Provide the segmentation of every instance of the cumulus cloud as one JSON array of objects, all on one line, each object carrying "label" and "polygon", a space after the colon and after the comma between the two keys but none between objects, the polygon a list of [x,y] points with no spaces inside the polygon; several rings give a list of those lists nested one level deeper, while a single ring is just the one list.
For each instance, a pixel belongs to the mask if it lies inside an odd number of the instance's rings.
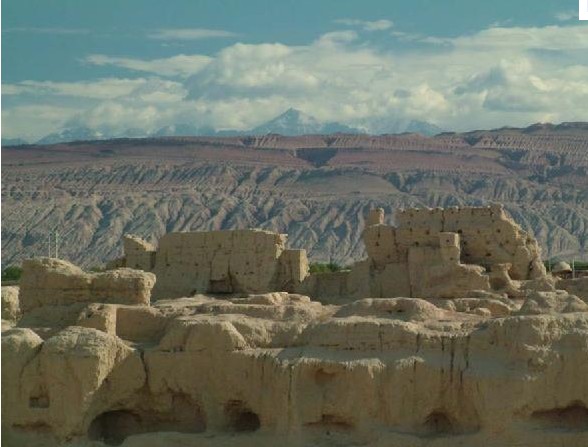
[{"label": "cumulus cloud", "polygon": [[2,138],[21,138],[27,141],[36,141],[41,137],[52,132],[62,127],[71,119],[80,113],[80,109],[59,106],[34,104],[32,105],[20,105],[12,107],[2,107]]},{"label": "cumulus cloud", "polygon": [[149,35],[149,38],[161,40],[197,40],[215,38],[225,38],[238,36],[237,34],[229,31],[224,30],[197,28],[184,28],[182,29],[159,29]]},{"label": "cumulus cloud", "polygon": [[[428,121],[447,129],[461,130],[509,125],[526,125],[540,120],[571,121],[588,119],[585,105],[588,101],[588,59],[579,56],[588,50],[585,26],[509,27],[490,27],[475,33],[451,38],[411,35],[409,40],[419,45],[400,51],[388,50],[372,45],[353,29],[327,33],[304,45],[288,45],[280,43],[230,44],[211,56],[195,54],[148,60],[97,55],[88,56],[86,62],[97,65],[110,65],[138,72],[149,73],[151,77],[132,79],[107,78],[102,80],[65,83],[31,81],[5,85],[3,93],[9,98],[5,126],[25,129],[17,120],[25,118],[19,103],[36,94],[37,102],[66,104],[67,111],[58,112],[57,116],[68,116],[67,122],[98,128],[116,129],[137,128],[149,132],[168,124],[187,123],[218,128],[248,129],[272,118],[292,106],[325,121],[338,121],[348,125],[398,118]],[[64,122],[51,118],[41,129]],[[70,103],[54,99],[65,97],[85,100]]]},{"label": "cumulus cloud", "polygon": [[167,58],[147,60],[132,58],[118,57],[114,57],[98,54],[94,54],[86,57],[84,61],[90,64],[101,66],[109,65],[136,71],[152,73],[164,76],[175,76],[186,77],[197,73],[209,64],[212,59],[210,57],[202,55],[186,55],[182,54]]},{"label": "cumulus cloud", "polygon": [[447,44],[462,50],[477,51],[488,50],[492,51],[503,50],[514,50],[519,51],[531,49],[552,50],[559,50],[588,49],[587,28],[583,26],[548,26],[544,27],[492,27],[470,35],[459,36],[454,38],[443,38],[433,37],[423,38],[424,42],[439,44]]}]

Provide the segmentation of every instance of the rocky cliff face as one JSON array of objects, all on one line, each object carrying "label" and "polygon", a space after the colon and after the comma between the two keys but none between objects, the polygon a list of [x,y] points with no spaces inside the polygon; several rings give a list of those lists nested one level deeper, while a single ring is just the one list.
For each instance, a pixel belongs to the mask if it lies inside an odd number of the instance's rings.
[{"label": "rocky cliff face", "polygon": [[505,129],[424,137],[416,134],[375,136],[343,135],[288,137],[276,135],[236,138],[170,138],[90,142],[2,149],[2,255],[5,265],[28,257],[49,255],[49,237],[54,248],[54,230],[58,230],[59,256],[89,267],[120,255],[122,233],[134,233],[154,243],[166,232],[257,227],[290,234],[290,246],[307,249],[311,260],[333,260],[347,264],[364,256],[360,235],[368,208],[383,207],[391,223],[396,209],[411,206],[483,205],[492,202],[503,202],[507,211],[536,237],[543,248],[543,256],[584,257],[588,247],[588,124],[537,125],[524,129]]}]

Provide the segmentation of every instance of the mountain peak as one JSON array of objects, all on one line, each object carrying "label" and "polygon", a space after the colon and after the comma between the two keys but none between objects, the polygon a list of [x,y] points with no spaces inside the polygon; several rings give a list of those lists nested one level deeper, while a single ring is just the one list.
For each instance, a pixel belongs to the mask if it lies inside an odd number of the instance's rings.
[{"label": "mountain peak", "polygon": [[314,117],[294,108],[288,108],[285,112],[253,129],[248,133],[256,135],[263,134],[279,134],[287,136],[310,134],[354,133],[358,133],[357,129],[351,128],[345,125],[338,123],[324,123],[318,120]]},{"label": "mountain peak", "polygon": [[293,108],[289,108],[284,112],[268,122],[275,122],[286,121],[290,123],[295,122],[314,123],[318,123],[318,120],[312,116],[305,113],[297,109]]},{"label": "mountain peak", "polygon": [[78,127],[68,127],[52,134],[46,136],[37,142],[37,144],[52,144],[65,142],[99,140],[105,138],[105,135],[101,132],[97,130],[82,126]]},{"label": "mountain peak", "polygon": [[290,107],[283,113],[279,116],[290,116],[290,115],[294,116],[298,116],[304,113],[297,109]]}]

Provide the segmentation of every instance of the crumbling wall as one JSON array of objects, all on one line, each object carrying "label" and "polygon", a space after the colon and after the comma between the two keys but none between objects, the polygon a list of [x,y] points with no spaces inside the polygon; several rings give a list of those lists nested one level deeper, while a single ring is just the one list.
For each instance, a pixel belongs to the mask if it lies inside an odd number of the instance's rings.
[{"label": "crumbling wall", "polygon": [[169,233],[160,239],[153,271],[158,278],[154,293],[155,298],[168,298],[188,296],[198,293],[233,293],[237,292],[258,293],[273,291],[293,290],[307,276],[308,266],[305,252],[301,250],[285,250],[286,235],[260,230],[238,230],[228,231]]},{"label": "crumbling wall", "polygon": [[280,253],[277,276],[277,284],[281,285],[283,290],[280,291],[295,291],[304,280],[308,274],[309,269],[309,265],[305,250],[301,249],[287,249]]},{"label": "crumbling wall", "polygon": [[8,322],[15,323],[20,317],[19,290],[19,286],[2,286],[1,289],[1,317],[3,321],[5,320]]},{"label": "crumbling wall", "polygon": [[123,244],[125,256],[125,266],[130,268],[143,270],[146,271],[151,271],[155,265],[155,260],[156,250],[153,245],[134,235],[125,235],[123,238]]},{"label": "crumbling wall", "polygon": [[508,217],[500,204],[487,207],[473,207],[440,209],[411,209],[399,212],[396,216],[397,227],[384,224],[384,213],[382,209],[371,210],[367,218],[363,236],[368,258],[354,265],[348,274],[315,279],[313,274],[306,282],[303,291],[316,298],[345,297],[349,298],[406,296],[428,298],[463,297],[476,290],[499,290],[510,295],[517,293],[513,280],[528,280],[546,277],[546,272],[540,258],[540,250],[537,242]]},{"label": "crumbling wall", "polygon": [[540,248],[537,242],[515,222],[506,215],[502,205],[493,205],[488,207],[455,207],[444,209],[410,209],[398,212],[395,217],[397,226],[396,233],[398,245],[403,247],[434,244],[436,235],[441,232],[451,232],[459,234],[461,241],[461,259],[464,263],[480,265],[490,270],[491,266],[498,263],[511,263],[509,274],[513,280],[527,280],[544,276],[546,272],[540,258]]},{"label": "crumbling wall", "polygon": [[125,268],[99,273],[86,273],[78,267],[66,261],[52,258],[37,258],[24,261],[19,294],[21,311],[26,312],[39,307],[48,306],[60,306],[83,302],[95,302],[125,304],[150,304],[151,290],[155,282],[155,276],[151,273]]}]

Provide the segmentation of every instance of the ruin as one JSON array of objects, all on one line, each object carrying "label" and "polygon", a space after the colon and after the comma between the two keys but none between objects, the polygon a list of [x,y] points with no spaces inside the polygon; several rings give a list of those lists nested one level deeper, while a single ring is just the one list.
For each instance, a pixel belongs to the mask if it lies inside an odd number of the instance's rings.
[{"label": "ruin", "polygon": [[111,263],[110,267],[125,266],[154,273],[158,279],[153,292],[154,299],[181,297],[201,293],[258,293],[281,291],[304,294],[316,299],[349,299],[367,297],[463,297],[474,291],[514,291],[513,280],[527,280],[545,277],[546,271],[541,261],[538,243],[508,217],[500,206],[439,209],[410,209],[396,214],[396,226],[385,225],[383,209],[371,210],[363,236],[368,258],[354,264],[347,271],[310,275],[305,250],[285,249],[287,235],[258,230],[169,233],[160,239],[158,248],[130,234],[124,237],[124,257]]},{"label": "ruin", "polygon": [[352,266],[350,271],[333,276],[310,279],[302,290],[311,296],[354,297],[391,297],[400,296],[425,298],[466,296],[475,290],[510,292],[515,288],[512,281],[537,279],[545,276],[546,271],[541,261],[538,243],[508,217],[500,204],[487,207],[475,207],[438,209],[412,209],[401,211],[395,215],[396,226],[385,225],[383,209],[371,210],[363,236],[368,258]]},{"label": "ruin", "polygon": [[396,226],[385,225],[383,210],[371,211],[363,234],[368,257],[339,273],[309,274],[305,252],[286,248],[284,235],[258,230],[168,234],[155,247],[135,237],[124,237],[125,257],[112,262],[107,272],[88,273],[65,261],[46,257],[25,262],[19,286],[2,287],[2,443],[8,446],[124,446],[241,445],[250,446],[363,445],[449,446],[458,445],[583,446],[588,444],[588,392],[584,379],[588,373],[588,278],[561,279],[544,270],[536,241],[507,217],[501,207],[403,211],[396,216]]},{"label": "ruin", "polygon": [[160,240],[158,249],[135,236],[130,235],[124,236],[124,257],[109,264],[110,267],[125,266],[155,273],[157,281],[153,294],[155,298],[169,298],[187,296],[197,293],[260,293],[281,290],[295,290],[304,279],[308,271],[308,263],[305,250],[290,250],[285,248],[286,235],[260,230],[238,230],[234,231],[190,232],[165,234]]}]

